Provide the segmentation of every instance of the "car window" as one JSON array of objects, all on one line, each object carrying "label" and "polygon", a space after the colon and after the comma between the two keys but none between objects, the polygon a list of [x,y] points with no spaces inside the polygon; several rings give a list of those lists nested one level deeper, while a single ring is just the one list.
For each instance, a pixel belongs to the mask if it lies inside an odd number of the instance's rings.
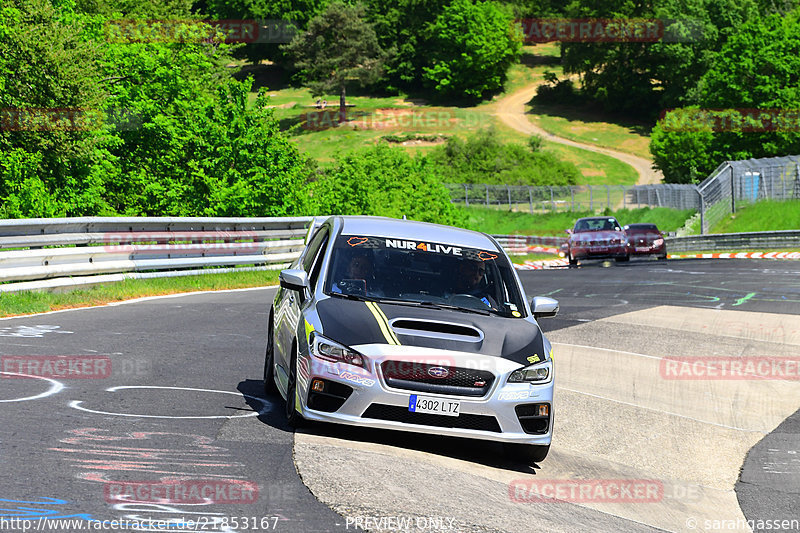
[{"label": "car window", "polygon": [[466,307],[512,317],[521,317],[525,309],[512,267],[504,255],[496,251],[455,246],[450,244],[353,235],[342,235],[335,240],[324,288],[325,294],[362,296],[377,299],[391,299]]},{"label": "car window", "polygon": [[325,253],[325,251],[329,236],[327,231],[324,232],[324,237],[314,260],[310,275],[310,287],[313,292],[316,288],[317,283],[321,271]]},{"label": "car window", "polygon": [[308,273],[310,273],[315,261],[318,255],[323,243],[327,242],[328,231],[326,227],[321,227],[312,238],[303,256],[301,263],[302,268]]}]

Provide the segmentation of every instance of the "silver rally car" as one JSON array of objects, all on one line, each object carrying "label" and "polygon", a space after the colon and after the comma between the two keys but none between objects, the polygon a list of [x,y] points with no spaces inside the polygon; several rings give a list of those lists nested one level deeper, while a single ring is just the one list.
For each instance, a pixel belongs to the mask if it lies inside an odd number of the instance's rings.
[{"label": "silver rally car", "polygon": [[553,366],[551,345],[541,332],[536,319],[557,315],[558,301],[538,296],[528,303],[516,273],[502,248],[488,235],[441,225],[375,217],[332,217],[314,226],[301,257],[288,269],[280,272],[280,286],[269,314],[263,386],[268,394],[279,392],[286,400],[286,416],[294,427],[309,420],[503,442],[508,453],[527,462],[540,462],[548,454],[553,428]]}]

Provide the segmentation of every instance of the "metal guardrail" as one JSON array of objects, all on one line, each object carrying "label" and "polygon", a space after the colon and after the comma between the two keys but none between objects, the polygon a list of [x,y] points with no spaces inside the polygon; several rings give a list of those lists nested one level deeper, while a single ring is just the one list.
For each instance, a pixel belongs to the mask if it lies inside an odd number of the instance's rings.
[{"label": "metal guardrail", "polygon": [[[284,268],[298,257],[304,245],[304,236],[315,217],[272,218],[131,218],[100,217],[96,218],[0,220],[0,283],[0,292],[49,289],[89,285],[124,279],[179,276],[236,270],[263,270]],[[669,252],[756,249],[800,248],[800,230],[708,235],[666,238]],[[565,237],[494,235],[499,244],[511,254],[522,254],[534,252],[557,253]]]},{"label": "metal guardrail", "polygon": [[[187,268],[192,273],[208,273],[207,267],[229,267],[249,265],[243,268],[263,270],[283,268],[297,258],[304,245],[304,237],[313,217],[273,218],[187,218],[155,217],[149,218],[90,217],[80,218],[0,220],[0,283],[0,292],[87,285],[131,277],[160,277],[188,275]],[[107,276],[120,273],[124,276]]]},{"label": "metal guardrail", "polygon": [[[677,237],[665,237],[668,252],[706,251],[727,250],[735,251],[758,250],[770,250],[792,248],[800,248],[800,230],[787,230],[783,231],[775,231],[701,235]],[[566,242],[567,237],[547,237],[512,235],[495,235],[493,236],[510,255],[520,255],[534,252],[551,253],[557,253],[561,245]]]},{"label": "metal guardrail", "polygon": [[731,250],[746,250],[800,248],[800,230],[787,230],[783,231],[754,232],[721,234],[712,234],[677,237],[671,237],[665,238],[668,252]]}]

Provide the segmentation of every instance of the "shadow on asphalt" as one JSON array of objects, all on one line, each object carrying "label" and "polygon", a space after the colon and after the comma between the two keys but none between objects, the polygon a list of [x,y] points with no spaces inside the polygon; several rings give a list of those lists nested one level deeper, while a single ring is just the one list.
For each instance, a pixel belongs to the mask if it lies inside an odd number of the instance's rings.
[{"label": "shadow on asphalt", "polygon": [[[494,442],[397,431],[315,422],[308,422],[298,432],[352,441],[371,443],[417,451],[466,461],[487,466],[511,471],[534,474],[539,467],[524,464],[504,456],[502,444]],[[244,396],[245,402],[255,411],[261,412],[257,418],[263,423],[281,431],[292,432],[292,428],[287,424],[284,412],[284,401],[279,395],[265,396],[261,380],[248,379],[241,382],[237,388]]]}]

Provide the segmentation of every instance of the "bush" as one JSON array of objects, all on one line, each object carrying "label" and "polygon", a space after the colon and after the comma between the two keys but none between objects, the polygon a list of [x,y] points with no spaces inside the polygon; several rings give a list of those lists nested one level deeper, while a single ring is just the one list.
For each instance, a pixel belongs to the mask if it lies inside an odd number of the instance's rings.
[{"label": "bush", "polygon": [[342,156],[336,162],[333,168],[322,173],[319,180],[312,185],[314,212],[320,214],[374,215],[400,218],[405,214],[409,219],[454,225],[459,225],[462,220],[451,203],[449,193],[441,183],[438,167],[425,158],[413,158],[400,148],[380,144],[373,147]]},{"label": "bush", "polygon": [[580,174],[577,168],[573,164],[559,160],[552,153],[531,151],[538,144],[534,140],[526,147],[522,145],[502,143],[494,129],[489,128],[465,139],[451,137],[444,146],[438,147],[431,152],[430,158],[439,165],[444,181],[448,183],[476,183],[542,186],[549,185],[570,185],[578,182]]}]

